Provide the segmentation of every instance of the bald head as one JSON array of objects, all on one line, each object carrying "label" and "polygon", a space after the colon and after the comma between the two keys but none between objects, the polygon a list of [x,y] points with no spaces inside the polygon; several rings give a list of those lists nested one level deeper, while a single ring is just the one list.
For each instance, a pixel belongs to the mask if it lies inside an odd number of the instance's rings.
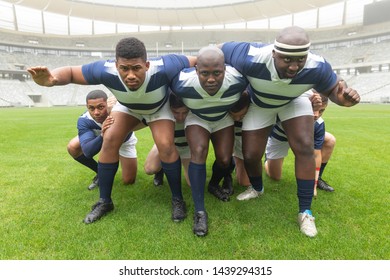
[{"label": "bald head", "polygon": [[224,65],[224,55],[221,49],[215,46],[208,46],[200,49],[198,53],[197,60],[197,65],[208,65],[217,64]]},{"label": "bald head", "polygon": [[225,65],[223,52],[218,48],[214,46],[210,46],[200,49],[197,57],[196,72],[198,76],[199,82],[203,89],[211,96],[216,94],[221,87],[223,83],[225,72]]},{"label": "bald head", "polygon": [[303,28],[296,26],[292,26],[290,27],[285,28],[277,35],[276,40],[277,42],[290,45],[305,45],[309,43],[310,41],[308,36],[306,32]]},{"label": "bald head", "polygon": [[273,52],[276,52],[288,56],[304,56],[308,55],[310,47],[310,42],[309,38],[304,29],[296,26],[291,26],[293,27],[288,27],[282,30],[276,38],[274,44],[274,48]]}]

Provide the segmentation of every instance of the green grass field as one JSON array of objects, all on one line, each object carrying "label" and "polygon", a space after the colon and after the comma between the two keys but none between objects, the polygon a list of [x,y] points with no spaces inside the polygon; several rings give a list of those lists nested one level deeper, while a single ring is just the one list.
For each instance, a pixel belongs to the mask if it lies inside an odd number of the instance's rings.
[{"label": "green grass field", "polygon": [[[316,238],[311,239],[300,233],[296,220],[298,206],[292,154],[286,159],[282,182],[273,182],[264,177],[265,195],[259,199],[240,203],[234,197],[230,202],[224,203],[206,193],[206,205],[209,215],[209,235],[204,238],[196,237],[192,232],[193,205],[190,190],[183,180],[183,193],[189,209],[189,216],[183,223],[173,223],[170,219],[170,191],[165,179],[163,188],[154,188],[151,176],[144,175],[143,166],[146,155],[153,143],[148,128],[137,132],[139,164],[136,185],[124,186],[121,182],[120,169],[116,177],[112,196],[116,207],[113,212],[94,224],[86,225],[81,222],[98,198],[98,190],[88,191],[87,187],[93,177],[92,173],[71,158],[66,151],[67,142],[76,134],[76,119],[84,111],[84,107],[60,108],[22,108],[0,109],[1,124],[0,147],[0,259],[5,260],[174,260],[246,260],[308,260],[365,260],[390,259],[389,226],[390,178],[389,174],[390,154],[390,106],[361,104],[351,108],[343,108],[331,104],[324,115],[327,130],[337,137],[336,149],[323,176],[336,190],[333,194],[320,191],[312,207],[319,233]],[[245,189],[235,184],[235,196]],[[209,170],[214,157],[211,152],[208,159]]]}]

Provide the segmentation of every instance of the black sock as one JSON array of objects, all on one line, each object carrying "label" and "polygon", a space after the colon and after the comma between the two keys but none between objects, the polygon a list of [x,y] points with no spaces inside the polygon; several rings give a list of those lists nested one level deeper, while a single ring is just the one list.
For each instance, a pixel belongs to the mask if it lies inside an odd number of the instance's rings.
[{"label": "black sock", "polygon": [[249,176],[249,179],[252,186],[256,191],[262,191],[263,189],[263,185],[262,176],[254,176],[256,177]]},{"label": "black sock", "polygon": [[226,167],[228,168],[222,168],[220,165],[219,166],[215,160],[212,167],[212,175],[209,184],[213,186],[218,186],[220,182],[225,176],[229,174],[230,170],[230,166]]},{"label": "black sock", "polygon": [[305,211],[305,210],[309,210],[311,209],[311,205],[314,192],[314,179],[312,180],[304,180],[296,178],[297,184],[297,194],[299,202],[299,212],[301,213]]},{"label": "black sock", "polygon": [[161,164],[168,182],[172,195],[172,197],[183,199],[181,185],[181,163],[180,156],[175,162],[171,163],[161,162]]},{"label": "black sock", "polygon": [[111,196],[115,175],[118,169],[119,163],[120,162],[110,163],[103,163],[99,162],[98,165],[98,174],[99,182],[100,198],[102,199],[106,202],[110,202],[112,201]]},{"label": "black sock", "polygon": [[231,173],[234,171],[235,167],[235,161],[233,156],[232,155],[229,169],[230,174]]},{"label": "black sock", "polygon": [[322,174],[323,173],[325,168],[327,164],[327,162],[323,163],[321,163],[321,165],[319,173],[319,180],[321,178]]},{"label": "black sock", "polygon": [[198,164],[191,162],[189,164],[188,170],[188,174],[191,185],[192,196],[194,202],[195,212],[201,211],[205,211],[204,200],[204,192],[206,180],[206,164]]},{"label": "black sock", "polygon": [[80,163],[94,171],[96,174],[98,171],[98,163],[92,158],[87,158],[83,153],[82,155],[74,159]]}]

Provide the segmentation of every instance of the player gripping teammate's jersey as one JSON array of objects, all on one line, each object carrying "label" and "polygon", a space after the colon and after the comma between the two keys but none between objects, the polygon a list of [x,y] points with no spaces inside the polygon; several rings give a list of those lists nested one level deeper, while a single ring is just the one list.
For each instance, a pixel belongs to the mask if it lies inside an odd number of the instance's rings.
[{"label": "player gripping teammate's jersey", "polygon": [[[101,135],[101,130],[102,124],[95,121],[92,117],[88,111],[87,111],[79,117],[77,123],[78,134],[81,148],[84,154],[87,158],[91,158],[100,152],[103,141],[103,137]],[[126,138],[119,151],[120,155],[127,158],[136,158],[137,156],[136,147],[137,139],[134,133],[132,131]]]}]

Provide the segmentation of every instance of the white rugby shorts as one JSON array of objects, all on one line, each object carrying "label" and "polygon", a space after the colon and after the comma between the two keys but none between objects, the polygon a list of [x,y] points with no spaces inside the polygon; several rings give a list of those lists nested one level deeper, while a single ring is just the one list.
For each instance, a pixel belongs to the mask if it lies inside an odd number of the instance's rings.
[{"label": "white rugby shorts", "polygon": [[222,119],[218,121],[207,121],[200,118],[194,114],[190,111],[187,116],[185,122],[185,128],[188,126],[193,125],[197,125],[202,127],[207,130],[210,134],[230,126],[234,125],[234,122],[230,114],[226,114],[226,116]]},{"label": "white rugby shorts", "polygon": [[277,115],[281,121],[284,121],[296,117],[308,115],[313,117],[313,112],[312,105],[307,95],[301,95],[293,100],[289,103],[281,107],[275,108],[261,108],[251,102],[247,113],[243,119],[243,123],[242,130],[255,130],[267,127],[272,125],[276,123]]},{"label": "white rugby shorts", "polygon": [[118,102],[114,105],[112,111],[116,111],[125,113],[134,117],[140,120],[141,122],[144,118],[147,123],[152,122],[158,120],[170,120],[175,121],[175,119],[172,112],[170,108],[169,102],[167,102],[156,112],[152,114],[146,115],[133,112],[130,109],[123,105]]},{"label": "white rugby shorts", "polygon": [[131,137],[125,142],[122,144],[119,150],[119,155],[126,158],[137,158],[137,155],[136,144],[138,140],[134,132],[133,132]]}]

